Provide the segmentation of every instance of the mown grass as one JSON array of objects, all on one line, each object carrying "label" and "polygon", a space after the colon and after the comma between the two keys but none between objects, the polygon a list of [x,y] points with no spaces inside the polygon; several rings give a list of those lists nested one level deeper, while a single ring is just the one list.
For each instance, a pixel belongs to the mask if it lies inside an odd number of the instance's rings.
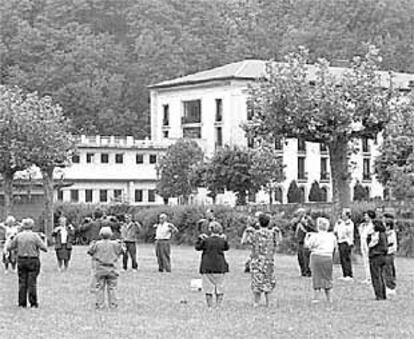
[{"label": "mown grass", "polygon": [[[278,256],[276,260],[278,281],[273,298],[273,305],[269,308],[262,307],[256,309],[252,308],[249,274],[243,273],[243,265],[248,254],[248,250],[232,250],[227,255],[231,272],[227,275],[225,300],[222,309],[206,309],[203,293],[190,291],[190,280],[198,277],[199,254],[191,247],[172,247],[173,270],[171,274],[157,272],[153,247],[149,245],[139,245],[139,272],[121,273],[118,292],[120,306],[118,310],[94,311],[94,295],[89,293],[90,261],[85,247],[75,247],[71,269],[65,273],[57,273],[53,249],[42,257],[42,270],[39,280],[40,309],[17,309],[17,276],[13,274],[5,275],[0,270],[0,338],[220,338],[414,338],[414,259],[397,258],[398,280],[398,295],[391,300],[380,302],[374,300],[372,287],[356,282],[348,283],[335,280],[333,305],[329,307],[324,303],[310,304],[312,293],[310,279],[299,277],[296,260],[293,256]],[[355,265],[356,278],[362,280],[362,265]],[[340,277],[340,266],[335,266],[335,278]]]}]

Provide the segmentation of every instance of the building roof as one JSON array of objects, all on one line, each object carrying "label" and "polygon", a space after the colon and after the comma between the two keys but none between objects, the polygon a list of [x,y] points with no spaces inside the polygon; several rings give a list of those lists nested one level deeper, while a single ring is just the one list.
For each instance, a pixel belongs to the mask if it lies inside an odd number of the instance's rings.
[{"label": "building roof", "polygon": [[[245,60],[228,64],[208,70],[169,80],[148,86],[151,89],[164,88],[168,88],[185,85],[189,85],[221,80],[254,80],[258,79],[264,75],[267,61],[261,60]],[[392,73],[395,77],[394,82],[397,87],[401,89],[407,89],[412,88],[414,81],[414,74],[402,73]],[[344,67],[330,67],[333,75],[340,76],[348,69]],[[384,70],[380,72],[384,87],[388,87],[390,74]],[[316,75],[316,68],[313,64],[308,66],[309,74],[309,81],[315,80]]]}]

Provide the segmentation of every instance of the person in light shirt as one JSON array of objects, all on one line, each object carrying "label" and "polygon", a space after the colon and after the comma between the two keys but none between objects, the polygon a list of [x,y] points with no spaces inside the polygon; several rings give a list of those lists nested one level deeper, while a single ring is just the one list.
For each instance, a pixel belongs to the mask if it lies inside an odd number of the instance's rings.
[{"label": "person in light shirt", "polygon": [[337,237],[338,246],[339,250],[340,261],[342,269],[343,275],[342,279],[346,281],[352,281],[353,277],[351,255],[354,242],[354,224],[351,219],[351,210],[347,208],[343,210],[341,217],[335,225],[334,232]]},{"label": "person in light shirt", "polygon": [[59,271],[67,271],[71,257],[72,247],[74,240],[75,234],[75,230],[73,226],[67,223],[67,218],[62,215],[59,219],[59,225],[53,230],[52,235],[55,241],[55,248]]},{"label": "person in light shirt", "polygon": [[315,303],[319,302],[318,294],[322,290],[324,290],[327,302],[331,303],[331,290],[333,286],[333,255],[337,245],[336,237],[333,233],[328,231],[330,224],[329,220],[325,218],[317,218],[317,231],[319,232],[308,233],[305,238],[305,246],[311,251],[310,260],[310,266],[312,274],[312,280],[314,292],[314,296],[312,302]]},{"label": "person in light shirt", "polygon": [[170,242],[173,234],[179,231],[172,223],[167,222],[167,215],[163,212],[159,217],[159,223],[154,225],[154,228],[156,228],[155,243],[155,249],[158,263],[158,267],[159,272],[171,272],[171,258],[170,260],[171,253],[171,249]]},{"label": "person in light shirt", "polygon": [[8,243],[17,235],[19,231],[19,227],[16,220],[13,216],[8,216],[5,221],[4,224],[0,224],[0,228],[3,228],[5,233],[5,245],[3,251],[3,261],[5,268],[5,274],[9,273],[8,272],[9,266],[10,264],[12,269],[15,272],[17,264],[17,254],[16,250],[8,251],[6,248]]},{"label": "person in light shirt", "polygon": [[367,241],[369,235],[374,233],[374,227],[373,222],[376,217],[375,211],[369,210],[364,213],[364,222],[359,225],[358,230],[360,237],[360,248],[364,267],[365,275],[365,280],[361,281],[368,284],[371,282],[371,278],[369,260],[369,249]]}]

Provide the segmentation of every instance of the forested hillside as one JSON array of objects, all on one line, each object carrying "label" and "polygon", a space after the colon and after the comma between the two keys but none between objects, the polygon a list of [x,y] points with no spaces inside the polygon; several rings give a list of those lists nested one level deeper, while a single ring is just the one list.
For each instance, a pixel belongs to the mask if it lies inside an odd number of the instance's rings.
[{"label": "forested hillside", "polygon": [[247,58],[278,59],[299,45],[305,45],[310,51],[312,58],[325,57],[331,60],[346,60],[363,51],[365,43],[373,43],[379,47],[383,56],[383,68],[398,71],[414,72],[414,1],[409,0],[25,0],[0,0],[0,77],[0,83],[19,86],[28,91],[37,91],[41,94],[51,94],[63,107],[66,115],[72,118],[77,133],[93,133],[144,136],[149,134],[148,104],[149,100],[147,86],[152,83]]}]

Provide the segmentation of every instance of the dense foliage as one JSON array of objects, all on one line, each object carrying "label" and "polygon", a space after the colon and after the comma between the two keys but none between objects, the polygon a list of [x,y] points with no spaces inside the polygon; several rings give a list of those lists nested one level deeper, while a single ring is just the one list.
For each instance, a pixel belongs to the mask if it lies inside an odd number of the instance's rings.
[{"label": "dense foliage", "polygon": [[149,134],[148,101],[148,84],[248,58],[281,60],[283,56],[301,44],[310,50],[309,60],[313,62],[322,57],[332,60],[349,60],[355,55],[363,55],[365,43],[378,45],[383,56],[381,68],[414,73],[414,56],[412,52],[414,24],[414,2],[403,0],[344,0],[338,1],[322,0],[74,0],[0,0],[0,83],[16,85],[29,92],[37,91],[42,96],[47,93],[63,106],[65,114],[73,119],[75,132],[143,136]]}]

